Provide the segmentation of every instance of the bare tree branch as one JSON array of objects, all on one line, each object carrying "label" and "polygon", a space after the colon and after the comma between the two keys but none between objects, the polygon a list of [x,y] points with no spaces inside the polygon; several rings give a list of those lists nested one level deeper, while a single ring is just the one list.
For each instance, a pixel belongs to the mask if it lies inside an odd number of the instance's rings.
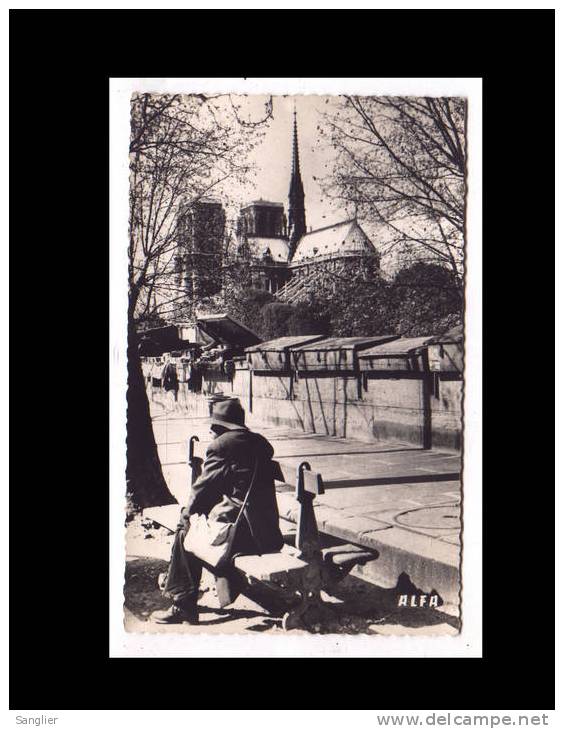
[{"label": "bare tree branch", "polygon": [[333,173],[324,180],[327,194],[352,204],[359,217],[385,231],[386,245],[389,251],[402,251],[412,260],[430,259],[450,267],[462,286],[465,225],[465,194],[466,158],[465,129],[466,103],[462,98],[365,97],[347,96],[339,109],[324,114],[324,122],[337,156]]}]

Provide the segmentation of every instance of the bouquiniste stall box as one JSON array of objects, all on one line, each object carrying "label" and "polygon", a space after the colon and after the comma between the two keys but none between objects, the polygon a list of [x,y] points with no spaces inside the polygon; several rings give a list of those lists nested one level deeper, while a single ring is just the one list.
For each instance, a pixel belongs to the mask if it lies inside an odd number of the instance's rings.
[{"label": "bouquiniste stall box", "polygon": [[425,361],[424,354],[433,337],[429,336],[402,338],[375,346],[371,347],[360,353],[359,358],[360,371],[386,370],[391,371],[413,371],[417,372],[428,371]]},{"label": "bouquiniste stall box", "polygon": [[235,352],[242,354],[245,348],[260,343],[260,337],[250,329],[227,314],[218,314],[198,317],[197,322],[198,328],[216,344],[227,346]]},{"label": "bouquiniste stall box", "polygon": [[291,354],[295,368],[299,373],[306,372],[337,371],[358,372],[358,361],[359,353],[370,347],[397,339],[398,335],[389,334],[369,337],[338,337],[326,338],[313,343],[291,348]]},{"label": "bouquiniste stall box", "polygon": [[428,348],[429,356],[429,364],[430,370],[434,372],[455,373],[462,375],[464,367],[463,357],[464,353],[463,331],[461,325],[448,331],[444,334],[433,338]]},{"label": "bouquiniste stall box", "polygon": [[302,335],[300,336],[290,336],[282,337],[271,340],[246,348],[247,361],[251,369],[256,372],[266,372],[270,371],[289,374],[291,370],[290,352],[291,348],[301,346],[324,339],[324,335]]}]

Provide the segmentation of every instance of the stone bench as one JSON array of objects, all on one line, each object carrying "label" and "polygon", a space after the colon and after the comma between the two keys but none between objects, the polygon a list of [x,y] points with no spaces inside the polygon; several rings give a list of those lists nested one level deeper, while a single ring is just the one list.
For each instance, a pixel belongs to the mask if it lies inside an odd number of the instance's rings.
[{"label": "stone bench", "polygon": [[[323,481],[321,475],[312,471],[309,464],[304,461],[297,468],[294,497],[297,526],[293,545],[285,544],[280,552],[260,555],[245,555],[234,557],[231,578],[235,578],[240,592],[249,595],[274,614],[281,607],[284,614],[283,629],[302,628],[310,629],[314,624],[333,616],[329,607],[322,599],[320,591],[343,579],[355,565],[363,565],[377,558],[379,553],[354,544],[346,544],[322,549],[313,504],[315,496],[324,493]],[[176,530],[180,515],[181,505],[147,508],[143,515],[172,531]],[[189,438],[188,463],[192,482],[200,475],[203,460],[193,453],[197,435]],[[221,594],[221,581],[217,581],[220,603],[227,604],[231,602],[228,595]],[[275,480],[280,480],[281,472],[279,464],[273,461]],[[214,569],[206,565],[210,572]]]}]

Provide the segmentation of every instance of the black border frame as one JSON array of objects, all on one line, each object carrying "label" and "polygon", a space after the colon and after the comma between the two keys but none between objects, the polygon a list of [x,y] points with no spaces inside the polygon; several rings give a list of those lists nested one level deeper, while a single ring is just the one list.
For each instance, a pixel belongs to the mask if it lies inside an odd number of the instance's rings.
[{"label": "black border frame", "polygon": [[[554,543],[550,513],[554,484],[550,383],[553,348],[553,292],[548,285],[553,228],[554,88],[554,11],[546,10],[162,11],[14,10],[10,12],[11,230],[11,489],[10,708],[75,709],[184,708],[266,706],[282,700],[276,684],[283,683],[283,702],[301,701],[304,692],[287,690],[306,681],[308,701],[329,707],[428,708],[437,707],[549,709],[554,707]],[[374,77],[482,77],[484,97],[484,400],[484,602],[484,659],[425,659],[340,659],[336,665],[320,659],[179,659],[138,660],[108,658],[108,408],[108,95],[110,77],[358,76]],[[322,690],[314,689],[313,675],[321,679]],[[322,686],[335,680],[338,692]],[[30,385],[25,372],[34,371]]]}]

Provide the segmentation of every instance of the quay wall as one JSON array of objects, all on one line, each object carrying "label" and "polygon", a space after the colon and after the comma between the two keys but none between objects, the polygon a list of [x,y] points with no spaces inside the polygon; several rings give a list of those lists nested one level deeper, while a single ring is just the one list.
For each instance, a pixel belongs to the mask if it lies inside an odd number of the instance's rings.
[{"label": "quay wall", "polygon": [[239,398],[247,413],[248,423],[257,427],[269,425],[339,437],[348,437],[367,442],[401,440],[426,448],[434,447],[461,450],[463,381],[446,373],[402,372],[340,373],[336,371],[304,374],[291,371],[287,373],[255,372],[240,363],[230,375],[217,371],[204,372],[201,393],[190,392],[187,383],[180,382],[176,404],[172,394],[148,385],[148,395],[151,400],[198,417],[205,417],[209,412],[209,396],[222,395]]}]

